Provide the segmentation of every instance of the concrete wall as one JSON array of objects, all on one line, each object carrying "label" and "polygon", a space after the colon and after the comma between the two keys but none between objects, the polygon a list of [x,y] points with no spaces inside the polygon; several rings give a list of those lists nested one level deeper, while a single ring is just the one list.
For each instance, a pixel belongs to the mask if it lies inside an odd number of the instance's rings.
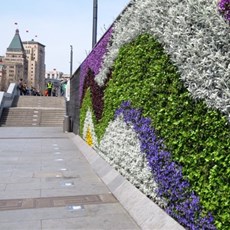
[{"label": "concrete wall", "polygon": [[70,80],[70,99],[67,103],[67,113],[70,118],[71,126],[71,131],[76,134],[79,134],[80,122],[80,112],[79,93],[79,79],[80,69],[81,68],[77,69],[73,76]]},{"label": "concrete wall", "polygon": [[4,108],[12,107],[11,106],[15,97],[19,95],[19,91],[17,87],[17,84],[15,83],[11,83],[8,88],[7,92],[0,91],[0,119]]}]

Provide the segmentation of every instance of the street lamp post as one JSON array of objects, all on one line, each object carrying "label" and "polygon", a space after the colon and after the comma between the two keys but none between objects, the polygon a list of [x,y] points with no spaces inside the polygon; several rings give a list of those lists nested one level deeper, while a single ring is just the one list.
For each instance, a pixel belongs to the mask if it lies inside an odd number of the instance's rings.
[{"label": "street lamp post", "polygon": [[93,25],[92,40],[92,48],[93,48],[97,41],[97,14],[98,2],[99,1],[95,0],[93,2]]},{"label": "street lamp post", "polygon": [[72,76],[72,72],[73,58],[73,48],[71,44],[70,47],[70,79]]},{"label": "street lamp post", "polygon": [[[71,117],[69,115],[68,106],[66,103],[66,109],[64,119],[63,131],[65,132],[69,132],[71,129]],[[65,83],[65,90],[64,90],[66,102],[70,100],[70,81],[71,80],[69,79],[67,83]],[[72,72],[73,56],[73,47],[74,46],[70,45],[70,78],[71,78],[72,76]]]}]

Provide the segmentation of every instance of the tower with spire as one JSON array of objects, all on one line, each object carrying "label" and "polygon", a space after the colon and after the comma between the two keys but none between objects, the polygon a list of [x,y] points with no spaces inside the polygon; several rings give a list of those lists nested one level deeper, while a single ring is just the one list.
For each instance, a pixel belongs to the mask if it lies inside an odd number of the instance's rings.
[{"label": "tower with spire", "polygon": [[10,83],[14,83],[19,81],[19,79],[23,79],[26,83],[27,79],[28,73],[28,62],[26,57],[26,53],[22,43],[18,29],[16,29],[15,34],[8,48],[7,49],[5,58],[3,60],[5,66],[6,72],[6,88],[8,87]]},{"label": "tower with spire", "polygon": [[45,83],[45,47],[42,43],[37,42],[33,39],[30,41],[26,41],[22,42],[19,32],[19,29],[16,29],[15,34],[8,48],[7,48],[5,57],[2,58],[2,62],[0,63],[4,68],[4,79],[2,76],[0,79],[0,89],[6,91],[10,83],[17,83],[21,78],[26,83],[28,87],[34,87],[38,90],[42,92],[44,91]]}]

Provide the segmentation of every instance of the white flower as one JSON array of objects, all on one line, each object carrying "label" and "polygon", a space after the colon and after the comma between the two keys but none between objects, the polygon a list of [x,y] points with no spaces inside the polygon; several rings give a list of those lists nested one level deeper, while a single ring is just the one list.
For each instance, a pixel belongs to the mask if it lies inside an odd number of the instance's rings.
[{"label": "white flower", "polygon": [[92,117],[92,113],[90,109],[91,108],[88,108],[84,122],[83,129],[83,139],[86,140],[86,138],[88,127],[92,136],[93,146],[98,146],[98,144],[97,137],[95,133],[93,121]]},{"label": "white flower", "polygon": [[178,68],[181,78],[188,90],[194,98],[204,99],[208,106],[216,108],[230,116],[229,105],[230,107],[230,44],[230,27],[219,14],[217,8],[217,2],[212,0],[190,0],[186,1],[176,0],[136,0],[123,14],[119,20],[115,22],[112,37],[112,42],[108,49],[108,51],[104,57],[102,66],[99,73],[95,79],[100,86],[104,85],[108,73],[118,55],[119,50],[124,44],[128,43],[141,34],[146,33],[152,34],[164,47],[166,53],[170,55],[172,61]]},{"label": "white flower", "polygon": [[133,128],[127,125],[123,120],[123,116],[118,116],[115,120],[110,122],[100,143],[97,149],[98,153],[106,160],[118,171],[134,185],[140,189],[144,193],[149,196],[153,198],[155,202],[162,206],[164,205],[163,201],[157,197],[155,191],[157,187],[152,174],[148,167],[145,155],[141,152],[140,147],[140,143],[138,137]]}]

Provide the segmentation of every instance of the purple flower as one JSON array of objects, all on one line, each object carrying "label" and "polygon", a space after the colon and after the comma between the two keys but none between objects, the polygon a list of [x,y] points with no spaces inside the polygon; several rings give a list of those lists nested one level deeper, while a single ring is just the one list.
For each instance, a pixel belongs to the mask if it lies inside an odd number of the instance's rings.
[{"label": "purple flower", "polygon": [[226,20],[230,21],[230,0],[220,0],[218,4],[219,10],[219,12],[223,15]]},{"label": "purple flower", "polygon": [[111,37],[112,31],[112,26],[104,35],[91,52],[83,62],[80,67],[80,76],[79,95],[79,100],[81,101],[83,90],[84,82],[89,70],[91,70],[94,74],[95,77],[99,72],[99,68],[100,69],[102,63],[102,59],[107,50],[107,46]]},{"label": "purple flower", "polygon": [[165,150],[163,141],[156,136],[155,131],[151,125],[151,119],[143,117],[141,111],[133,108],[132,107],[130,102],[126,101],[121,104],[120,108],[115,111],[115,119],[118,115],[122,114],[125,122],[133,127],[139,138],[141,145],[141,150],[145,155],[150,169],[155,180],[158,185],[157,195],[167,201],[166,212],[175,219],[182,225],[188,229],[192,229],[196,230],[201,229],[216,229],[213,223],[214,222],[213,218],[210,214],[205,216],[198,197],[192,192],[188,181],[183,178],[182,169],[177,163],[172,161],[171,153]]}]

